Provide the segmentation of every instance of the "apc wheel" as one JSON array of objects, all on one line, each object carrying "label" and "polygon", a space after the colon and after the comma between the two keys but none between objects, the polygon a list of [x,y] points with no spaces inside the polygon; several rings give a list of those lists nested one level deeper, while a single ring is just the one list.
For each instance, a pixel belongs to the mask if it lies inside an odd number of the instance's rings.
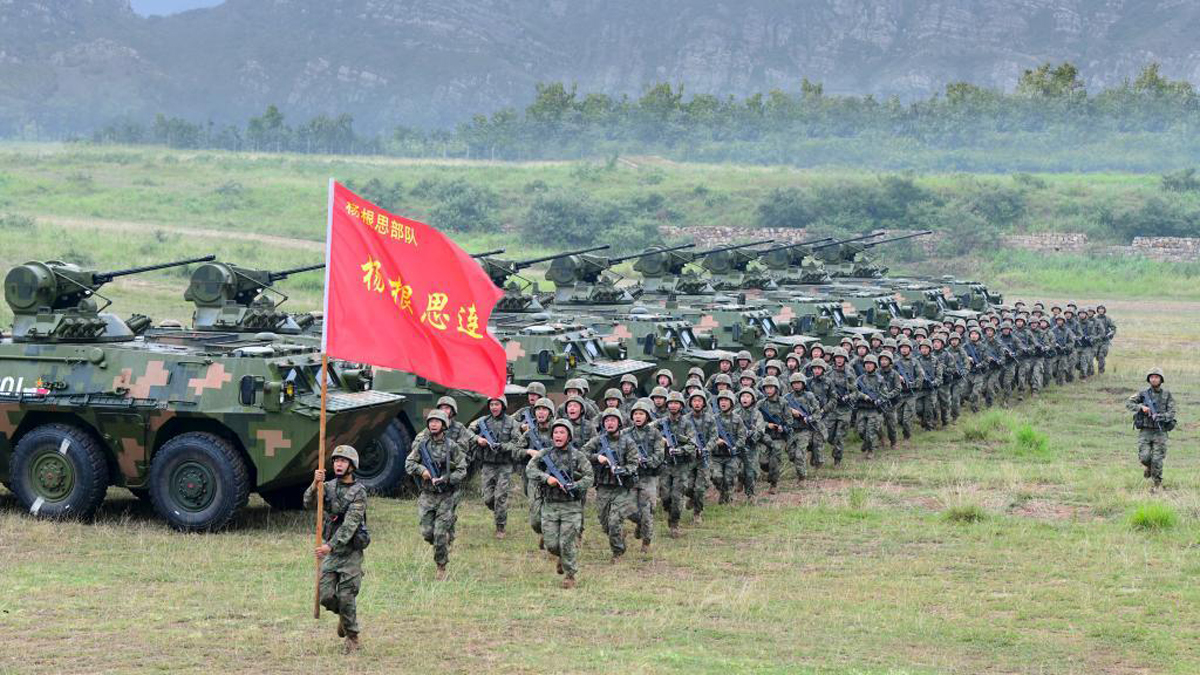
[{"label": "apc wheel", "polygon": [[302,485],[270,490],[260,490],[259,495],[273,510],[303,510],[303,497],[308,485]]},{"label": "apc wheel", "polygon": [[108,483],[108,469],[102,447],[92,436],[73,426],[58,423],[40,426],[27,433],[16,446],[12,457],[11,488],[20,502],[34,517],[90,519],[103,501]]},{"label": "apc wheel", "polygon": [[149,479],[151,501],[156,511],[172,528],[182,531],[214,531],[226,526],[236,513],[247,504],[249,492],[249,476],[245,463],[230,443],[216,435],[204,432],[188,432],[171,439],[157,452],[152,460]]},{"label": "apc wheel", "polygon": [[357,480],[373,494],[391,496],[402,490],[407,478],[404,465],[412,440],[407,429],[399,419],[392,419],[378,440],[363,449],[359,449],[359,467],[356,473]]}]

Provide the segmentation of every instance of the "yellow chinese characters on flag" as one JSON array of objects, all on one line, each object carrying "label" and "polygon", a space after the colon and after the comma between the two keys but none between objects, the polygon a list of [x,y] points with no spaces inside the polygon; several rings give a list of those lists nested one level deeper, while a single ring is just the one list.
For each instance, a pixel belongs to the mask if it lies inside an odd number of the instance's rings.
[{"label": "yellow chinese characters on flag", "polygon": [[476,391],[489,396],[502,395],[506,379],[506,356],[500,344],[487,332],[487,321],[496,302],[502,295],[476,261],[444,235],[426,224],[384,211],[331,180],[328,218],[324,348],[328,356],[407,371],[448,387]]}]

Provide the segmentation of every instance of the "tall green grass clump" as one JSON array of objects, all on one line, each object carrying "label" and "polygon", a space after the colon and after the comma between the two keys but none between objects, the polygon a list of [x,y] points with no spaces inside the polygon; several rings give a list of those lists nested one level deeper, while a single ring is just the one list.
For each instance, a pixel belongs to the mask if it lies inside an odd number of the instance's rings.
[{"label": "tall green grass clump", "polygon": [[1014,456],[1039,459],[1049,459],[1053,454],[1049,446],[1048,440],[1045,434],[1037,430],[1030,423],[1024,423],[1017,427],[1013,433],[1011,444]]},{"label": "tall green grass clump", "polygon": [[987,518],[987,513],[983,507],[977,504],[971,503],[962,503],[950,507],[943,511],[942,517],[949,522],[966,524],[979,522]]},{"label": "tall green grass clump", "polygon": [[1137,530],[1153,532],[1162,531],[1173,528],[1177,524],[1178,518],[1173,508],[1163,502],[1148,502],[1136,506],[1130,513],[1128,519],[1131,526]]},{"label": "tall green grass clump", "polygon": [[1000,437],[1013,427],[1014,421],[1010,413],[996,409],[992,409],[971,419],[963,428],[963,440],[970,442],[983,442]]}]

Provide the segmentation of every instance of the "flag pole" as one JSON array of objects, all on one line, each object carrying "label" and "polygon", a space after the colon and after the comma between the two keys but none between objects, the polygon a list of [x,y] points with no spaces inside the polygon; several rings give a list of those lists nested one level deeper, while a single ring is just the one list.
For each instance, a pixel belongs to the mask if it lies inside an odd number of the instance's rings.
[{"label": "flag pole", "polygon": [[[326,347],[326,337],[329,327],[329,294],[330,254],[332,242],[332,231],[334,196],[334,181],[331,176],[329,183],[327,218],[325,281],[323,303],[324,324],[322,333],[321,366],[321,387],[318,442],[318,471],[324,471],[327,439],[327,402],[329,377],[328,372],[328,357]],[[324,481],[317,485],[316,495],[317,499],[315,531],[316,548],[323,544],[324,492]],[[316,559],[313,613],[314,620],[320,618],[320,597],[321,559]]]}]

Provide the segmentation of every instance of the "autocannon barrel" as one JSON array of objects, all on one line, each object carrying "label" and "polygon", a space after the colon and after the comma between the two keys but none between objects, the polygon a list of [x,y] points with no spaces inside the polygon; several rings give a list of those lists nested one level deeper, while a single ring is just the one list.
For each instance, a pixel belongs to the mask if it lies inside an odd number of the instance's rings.
[{"label": "autocannon barrel", "polygon": [[857,237],[841,240],[836,240],[814,247],[813,250],[819,250],[848,243],[851,243],[877,237],[882,235],[882,233],[877,232]]},{"label": "autocannon barrel", "polygon": [[698,257],[739,249],[771,242],[773,240],[767,239],[755,241],[741,244],[737,244],[714,248],[696,253],[695,256]]},{"label": "autocannon barrel", "polygon": [[214,261],[217,257],[211,254],[206,256],[158,264],[130,268],[108,272],[103,272],[93,273],[92,278],[94,284],[101,284],[106,283],[117,277],[126,276],[156,270],[182,266],[189,264]]},{"label": "autocannon barrel", "polygon": [[929,235],[933,233],[931,230],[917,232],[908,234],[872,242],[865,245],[865,247],[871,247],[879,245],[908,239],[923,236]]},{"label": "autocannon barrel", "polygon": [[765,254],[814,244],[833,239],[831,237],[823,237],[816,239],[777,246],[759,251],[760,254]]},{"label": "autocannon barrel", "polygon": [[610,258],[608,262],[610,266],[626,261],[661,253],[668,253],[694,247],[694,243],[685,244],[661,249],[653,249],[644,251],[640,253],[614,258]]},{"label": "autocannon barrel", "polygon": [[556,254],[528,260],[515,262],[514,265],[515,269],[523,269],[532,265],[557,259],[596,251],[609,249],[611,245],[601,245],[593,247],[560,253]]},{"label": "autocannon barrel", "polygon": [[325,267],[325,263],[315,264],[297,267],[276,272],[269,273],[269,278],[271,282],[284,279],[293,274],[321,269]]},{"label": "autocannon barrel", "polygon": [[471,257],[475,259],[501,254],[507,250],[504,248],[500,248],[475,254],[471,254]]}]

